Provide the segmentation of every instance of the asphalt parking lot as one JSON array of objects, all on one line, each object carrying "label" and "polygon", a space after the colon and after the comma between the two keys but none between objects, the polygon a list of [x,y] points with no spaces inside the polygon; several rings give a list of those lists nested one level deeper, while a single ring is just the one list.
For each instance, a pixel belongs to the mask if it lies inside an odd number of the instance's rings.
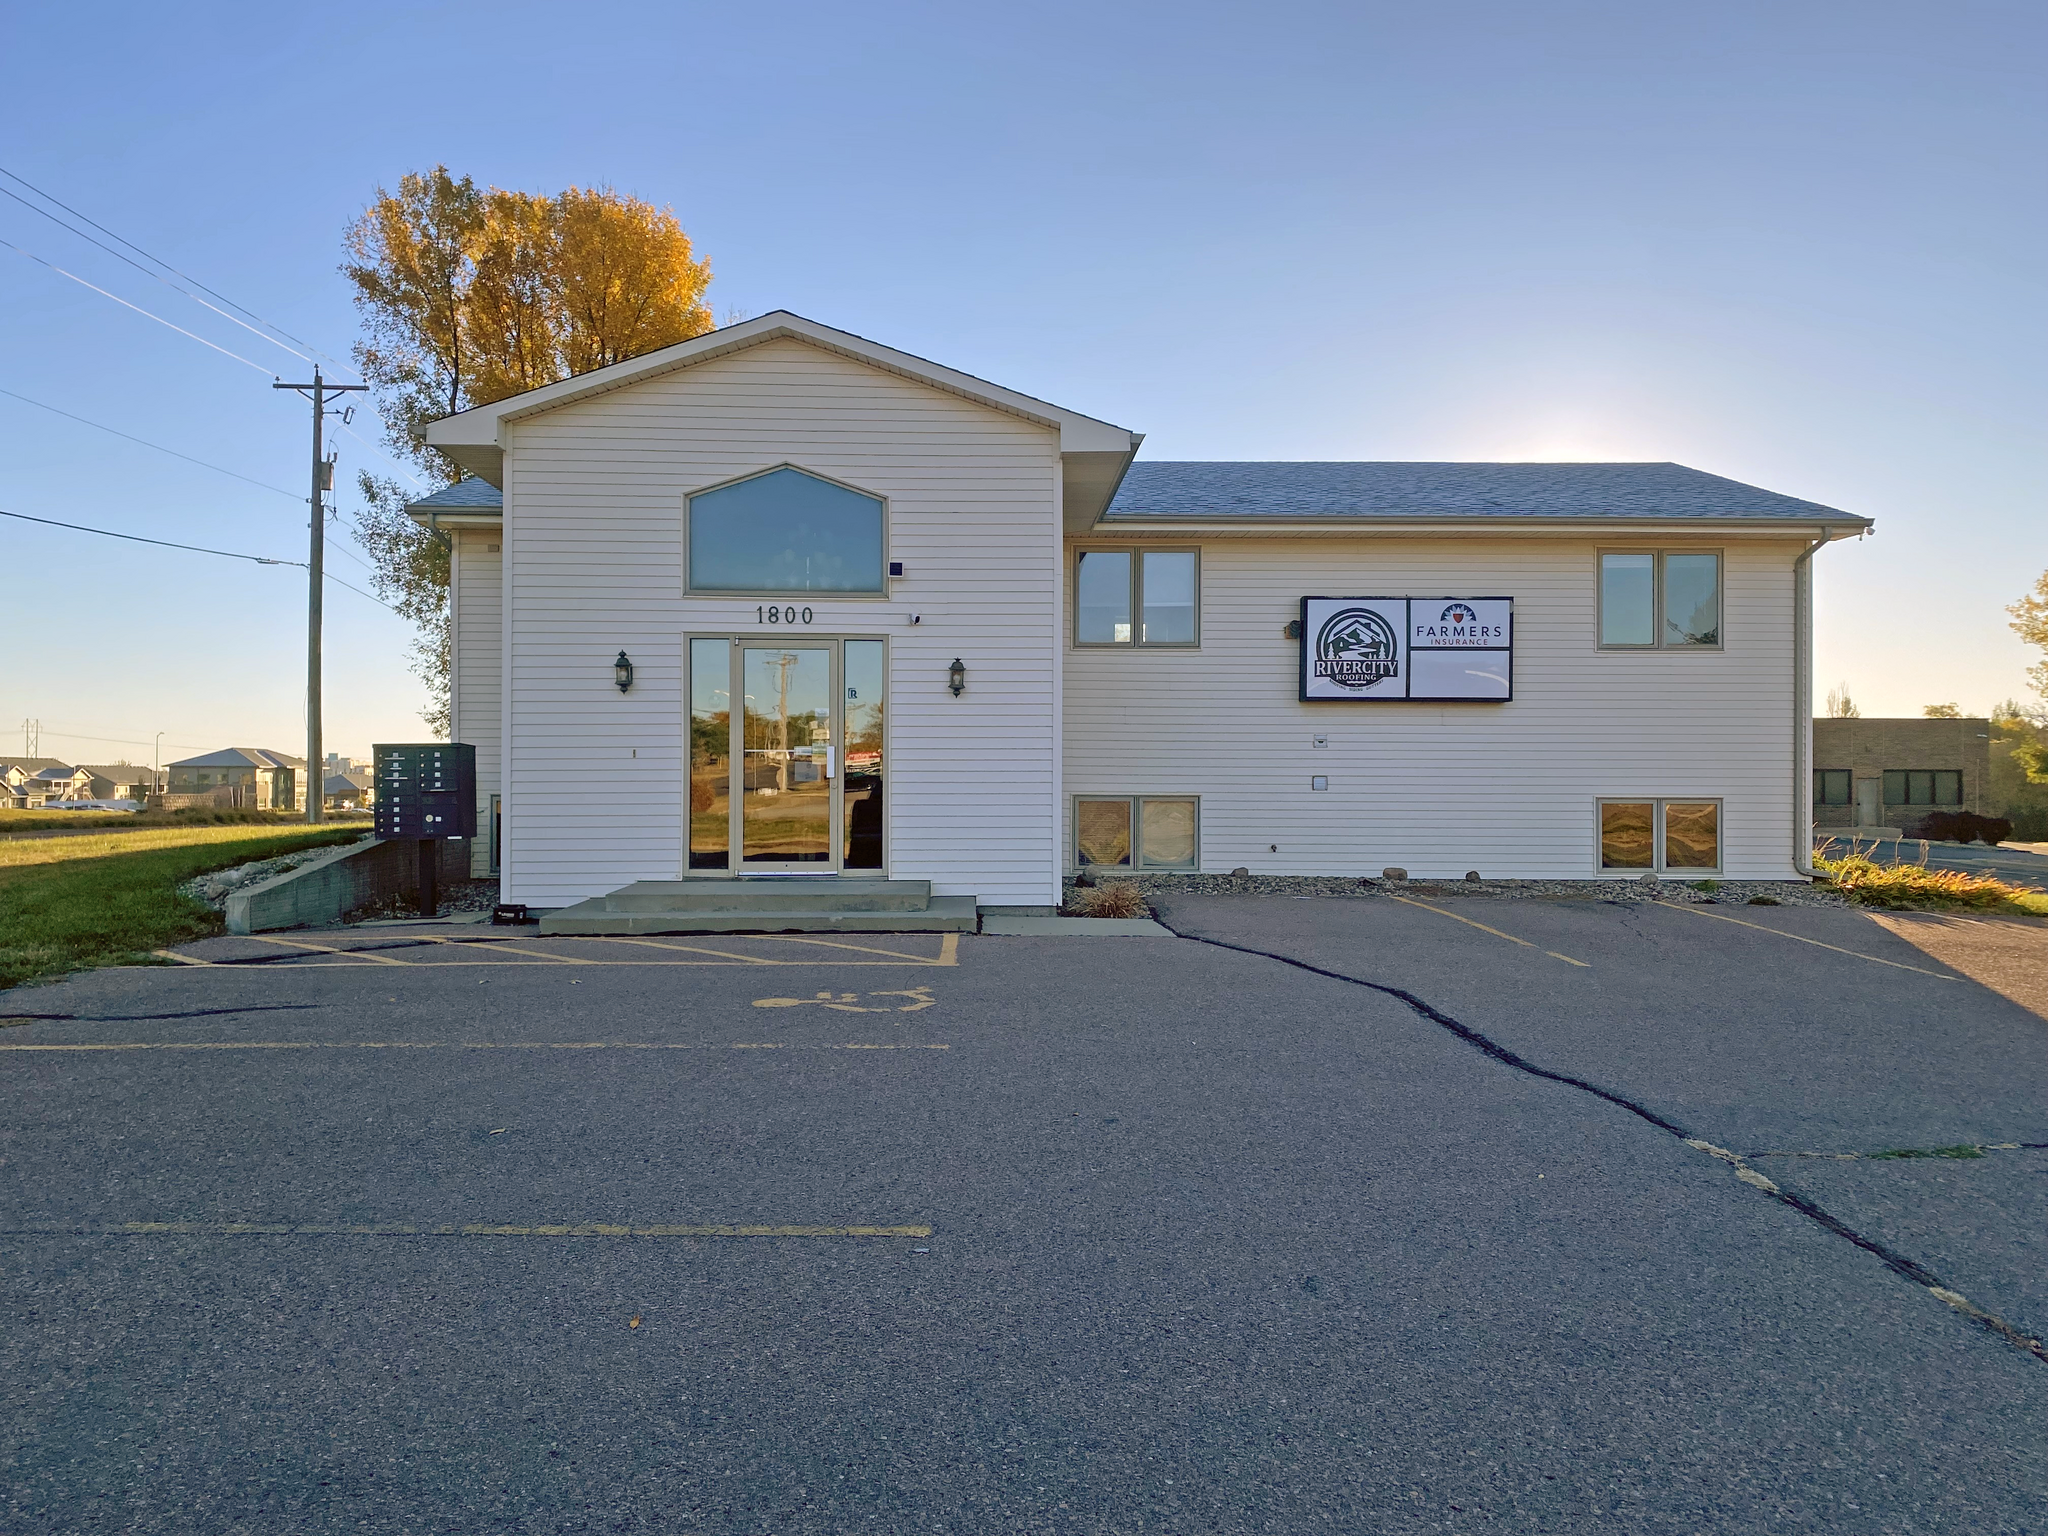
[{"label": "asphalt parking lot", "polygon": [[2048,1531],[2048,1285],[2048,1103],[2039,1090],[2047,1020],[1890,927],[1846,910],[1270,897],[1167,900],[1160,916],[1184,938],[569,939],[393,930],[206,941],[167,964],[1,994],[0,1435],[9,1531],[1049,1531]]}]

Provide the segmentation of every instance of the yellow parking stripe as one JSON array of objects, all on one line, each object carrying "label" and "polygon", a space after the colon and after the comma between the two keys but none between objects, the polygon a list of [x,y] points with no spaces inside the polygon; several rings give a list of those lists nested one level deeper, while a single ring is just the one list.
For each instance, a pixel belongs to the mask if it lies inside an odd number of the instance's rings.
[{"label": "yellow parking stripe", "polygon": [[532,1225],[371,1223],[345,1225],[238,1222],[131,1222],[105,1226],[41,1225],[0,1229],[3,1235],[174,1236],[410,1236],[578,1238],[582,1237],[699,1238],[927,1238],[933,1234],[929,1225],[787,1225],[637,1224],[587,1223]]},{"label": "yellow parking stripe", "polygon": [[1693,906],[1668,903],[1659,901],[1651,904],[1670,910],[1683,912],[1696,916],[1731,923],[1782,938],[1789,939],[1884,966],[1896,968],[1946,981],[1956,981],[1962,978],[1865,954],[1752,922],[1716,913],[1706,913]]},{"label": "yellow parking stripe", "polygon": [[621,936],[590,936],[584,941],[638,945],[659,950],[708,955],[727,961],[736,961],[753,965],[772,966],[785,963],[771,959],[708,949],[700,946]]},{"label": "yellow parking stripe", "polygon": [[330,1041],[272,1042],[227,1041],[223,1042],[134,1042],[11,1044],[0,1045],[0,1053],[75,1053],[153,1051],[378,1050],[643,1050],[666,1051],[718,1050],[949,1050],[951,1045],[917,1042],[860,1043],[739,1043],[724,1044],[610,1041],[535,1042],[461,1041]]},{"label": "yellow parking stripe", "polygon": [[189,966],[211,966],[213,962],[185,955],[166,949],[151,950],[153,956]]},{"label": "yellow parking stripe", "polygon": [[[1519,946],[1532,949],[1540,948],[1531,942],[1476,921],[1414,899],[1388,893],[1393,900],[1434,913],[1475,928]],[[1580,968],[1591,968],[1589,964],[1553,951],[1540,951],[1547,956]]]},{"label": "yellow parking stripe", "polygon": [[342,949],[336,947],[305,942],[280,939],[264,936],[248,935],[253,941],[293,949],[342,956],[395,966],[405,966],[411,963],[387,956],[359,950]]}]

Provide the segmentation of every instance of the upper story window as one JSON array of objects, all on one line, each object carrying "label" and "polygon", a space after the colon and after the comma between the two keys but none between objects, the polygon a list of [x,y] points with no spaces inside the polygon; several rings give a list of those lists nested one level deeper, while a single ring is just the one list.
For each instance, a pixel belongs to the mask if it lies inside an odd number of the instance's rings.
[{"label": "upper story window", "polygon": [[760,595],[833,594],[882,594],[885,590],[885,521],[883,500],[786,465],[691,496],[687,505],[687,591]]},{"label": "upper story window", "polygon": [[1074,589],[1075,643],[1082,646],[1123,645],[1194,647],[1199,644],[1199,559],[1195,550],[1087,550],[1077,554]]},{"label": "upper story window", "polygon": [[1722,642],[1721,556],[1715,552],[1677,551],[1617,551],[1600,553],[1599,645],[1604,648],[1719,648]]}]

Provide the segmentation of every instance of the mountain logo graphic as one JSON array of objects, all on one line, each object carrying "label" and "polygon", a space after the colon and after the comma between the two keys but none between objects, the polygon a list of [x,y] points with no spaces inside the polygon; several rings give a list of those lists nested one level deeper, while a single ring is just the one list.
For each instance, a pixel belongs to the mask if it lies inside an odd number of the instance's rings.
[{"label": "mountain logo graphic", "polygon": [[1368,608],[1354,607],[1337,610],[1323,623],[1316,635],[1313,675],[1346,689],[1362,691],[1399,675],[1399,644],[1394,628],[1380,613]]}]

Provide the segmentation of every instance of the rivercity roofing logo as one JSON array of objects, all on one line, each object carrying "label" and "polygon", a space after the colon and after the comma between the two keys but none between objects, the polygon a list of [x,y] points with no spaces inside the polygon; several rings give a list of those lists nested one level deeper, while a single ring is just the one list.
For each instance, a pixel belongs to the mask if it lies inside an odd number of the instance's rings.
[{"label": "rivercity roofing logo", "polygon": [[1398,675],[1398,641],[1394,629],[1382,615],[1371,609],[1351,606],[1334,612],[1317,631],[1313,675],[1346,689],[1359,690],[1371,688]]}]

